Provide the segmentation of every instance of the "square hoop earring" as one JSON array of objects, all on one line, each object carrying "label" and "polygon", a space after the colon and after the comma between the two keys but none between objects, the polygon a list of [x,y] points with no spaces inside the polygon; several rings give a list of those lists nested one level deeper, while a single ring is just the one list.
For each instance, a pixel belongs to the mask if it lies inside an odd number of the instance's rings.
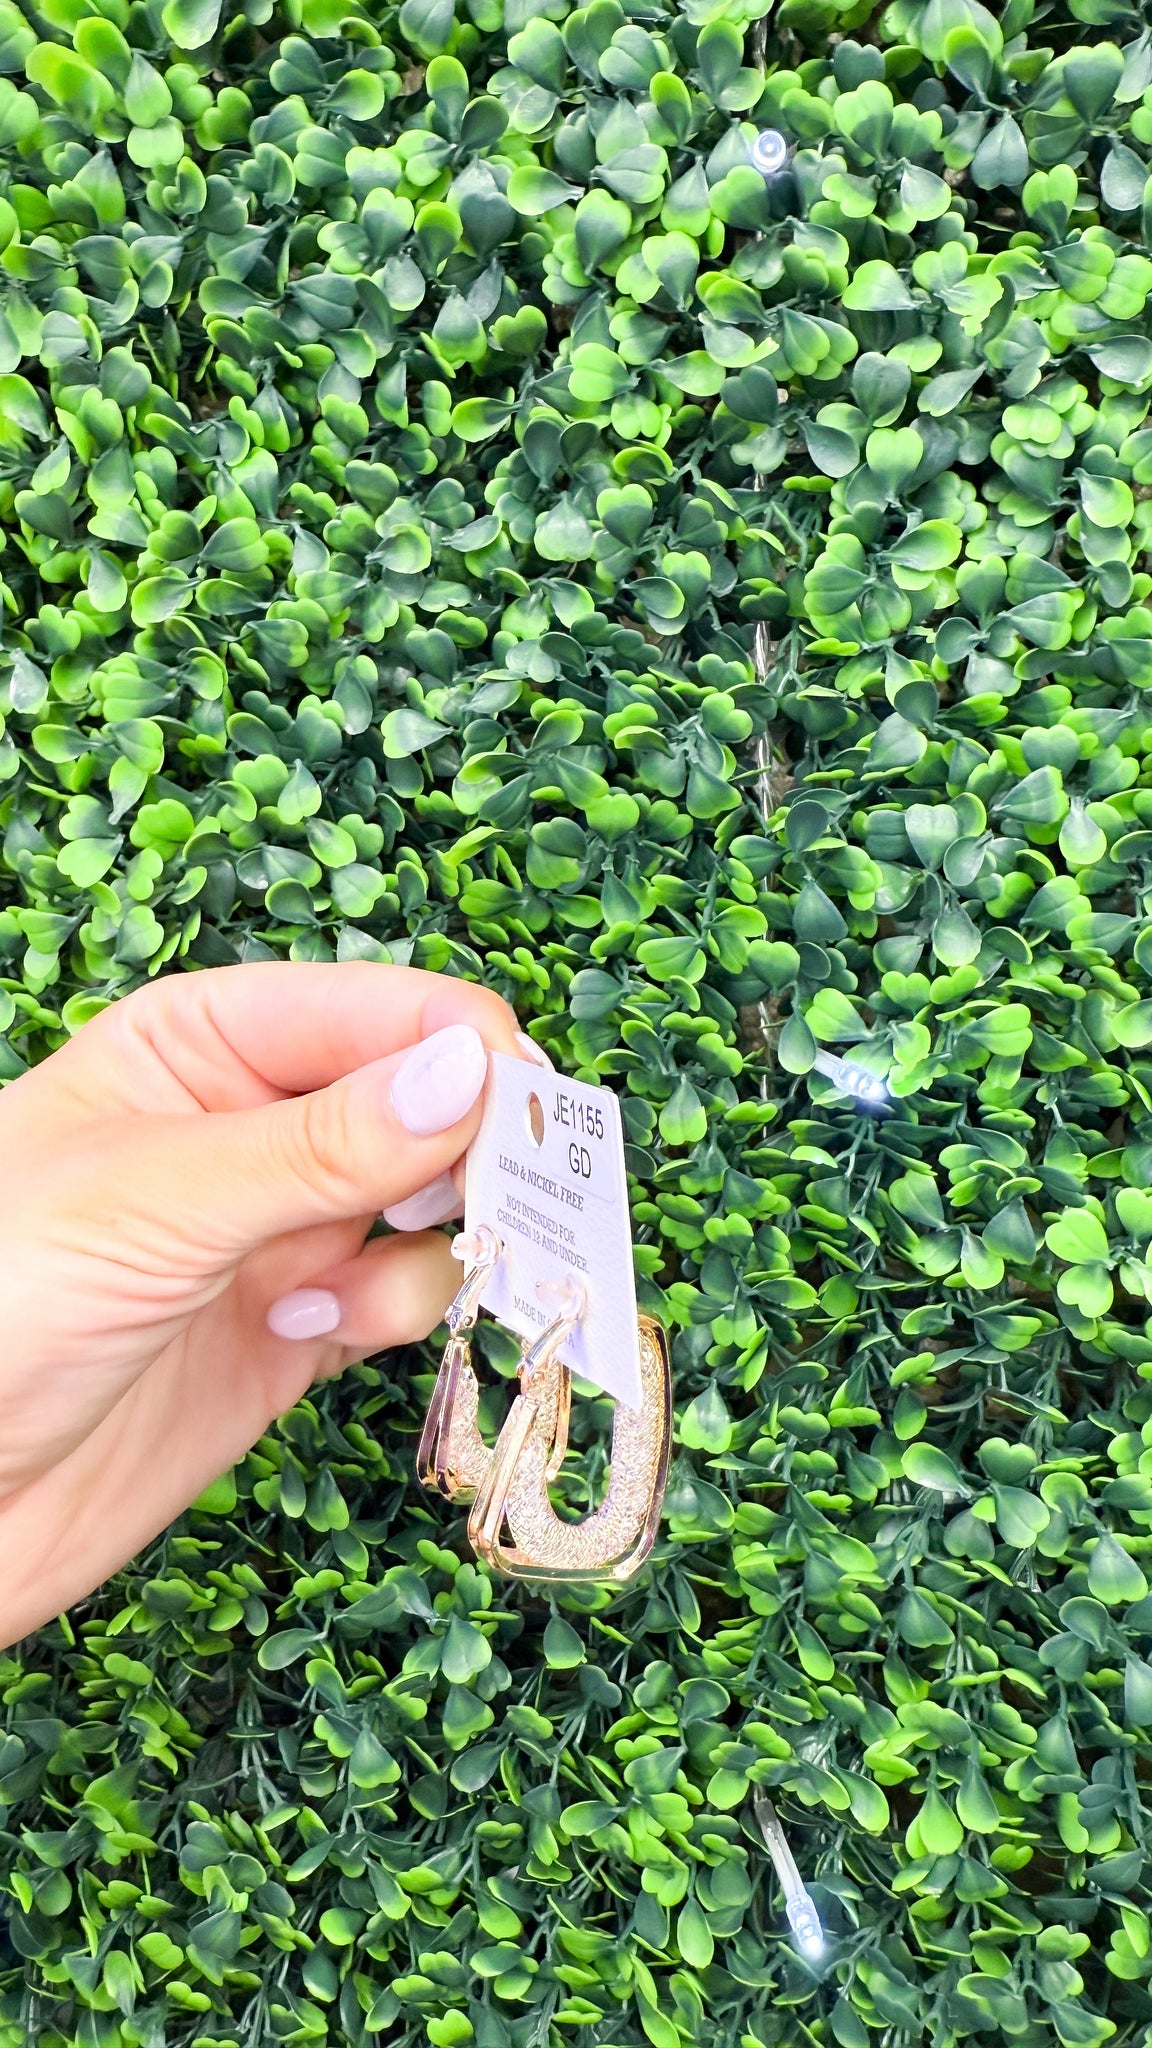
[{"label": "square hoop earring", "polygon": [[642,1403],[638,1411],[616,1402],[608,1489],[600,1506],[581,1522],[566,1522],[555,1511],[548,1493],[558,1421],[569,1377],[557,1354],[579,1319],[579,1310],[562,1314],[523,1356],[519,1392],[475,1496],[467,1529],[475,1553],[505,1577],[542,1582],[594,1581],[622,1584],[638,1572],[655,1542],[669,1466],[671,1431],[671,1367],[666,1332],[655,1319],[639,1316]]}]

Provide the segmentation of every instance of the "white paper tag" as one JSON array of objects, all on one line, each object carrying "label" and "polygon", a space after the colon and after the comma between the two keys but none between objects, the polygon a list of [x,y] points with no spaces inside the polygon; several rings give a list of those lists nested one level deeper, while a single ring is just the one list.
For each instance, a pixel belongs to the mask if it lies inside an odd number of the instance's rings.
[{"label": "white paper tag", "polygon": [[520,1336],[538,1335],[560,1312],[555,1298],[541,1297],[537,1284],[576,1277],[587,1290],[584,1316],[559,1356],[571,1371],[632,1408],[641,1405],[639,1342],[622,1127],[618,1102],[612,1091],[587,1085],[514,1058],[491,1054],[483,1123],[467,1157],[465,1232],[486,1222],[505,1246],[480,1301],[505,1326]]}]

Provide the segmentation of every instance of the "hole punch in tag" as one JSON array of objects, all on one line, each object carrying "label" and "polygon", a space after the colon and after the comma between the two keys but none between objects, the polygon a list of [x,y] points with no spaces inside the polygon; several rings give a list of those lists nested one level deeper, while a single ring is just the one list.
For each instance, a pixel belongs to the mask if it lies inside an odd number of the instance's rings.
[{"label": "hole punch in tag", "polygon": [[522,1337],[537,1337],[554,1318],[558,1290],[566,1279],[581,1281],[587,1293],[584,1314],[558,1355],[570,1371],[634,1410],[642,1406],[641,1367],[622,1125],[616,1095],[510,1057],[491,1053],[483,1121],[466,1159],[465,1232],[487,1223],[505,1247],[479,1298],[500,1323]]}]

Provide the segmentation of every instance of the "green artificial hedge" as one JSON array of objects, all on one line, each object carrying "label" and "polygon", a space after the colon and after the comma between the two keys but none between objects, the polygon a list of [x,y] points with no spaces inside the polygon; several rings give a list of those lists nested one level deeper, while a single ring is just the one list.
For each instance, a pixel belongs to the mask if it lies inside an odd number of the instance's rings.
[{"label": "green artificial hedge", "polygon": [[[394,959],[488,979],[566,1069],[620,1088],[631,1149],[642,1300],[673,1325],[681,1419],[661,1545],[635,1590],[537,1599],[468,1564],[460,1517],[414,1490],[411,1455],[433,1354],[389,1356],[307,1401],[117,1582],[0,1663],[0,2048],[261,2048],[269,2042],[452,2048],[914,2048],[915,2043],[1138,2048],[1152,2040],[1152,929],[1152,424],[1152,34],[1129,0],[847,0],[783,0],[763,25],[733,0],[151,0],[0,0],[0,1059],[7,1078],[146,975],[244,959]],[[749,1802],[767,1786],[830,1932],[821,1964],[796,1956]],[[821,1045],[888,1076],[894,1114],[869,1122],[812,1069]],[[603,1477],[605,1405],[584,1401],[567,1497],[577,1509]],[[788,138],[790,169],[768,184],[748,162],[758,127]],[[491,1421],[506,1402],[512,1343],[487,1334]]]}]

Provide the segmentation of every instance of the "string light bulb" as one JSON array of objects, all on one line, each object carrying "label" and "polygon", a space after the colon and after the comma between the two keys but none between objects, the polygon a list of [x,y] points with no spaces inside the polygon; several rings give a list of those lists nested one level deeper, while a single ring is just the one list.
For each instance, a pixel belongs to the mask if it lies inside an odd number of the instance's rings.
[{"label": "string light bulb", "polygon": [[751,161],[755,169],[767,178],[777,176],[784,168],[788,159],[788,147],[785,137],[777,130],[769,128],[760,131],[753,140],[750,151]]},{"label": "string light bulb", "polygon": [[830,1080],[839,1092],[849,1097],[857,1107],[878,1116],[890,1114],[892,1101],[885,1082],[856,1063],[824,1051],[818,1051],[813,1062],[814,1069]]},{"label": "string light bulb", "polygon": [[754,1813],[783,1890],[786,1916],[800,1953],[810,1962],[814,1963],[825,1953],[825,1937],[816,1906],[803,1881],[773,1805],[761,1787],[756,1787],[753,1796]]}]

